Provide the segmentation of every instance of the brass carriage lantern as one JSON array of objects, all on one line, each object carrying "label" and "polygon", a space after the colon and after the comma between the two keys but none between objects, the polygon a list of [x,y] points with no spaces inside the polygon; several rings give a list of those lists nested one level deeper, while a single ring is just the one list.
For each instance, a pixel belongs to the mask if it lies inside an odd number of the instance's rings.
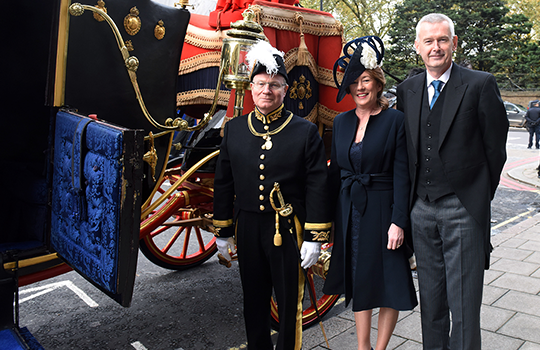
[{"label": "brass carriage lantern", "polygon": [[244,19],[231,23],[231,28],[227,33],[228,37],[223,39],[220,68],[223,75],[222,80],[225,86],[230,89],[235,89],[236,92],[235,97],[234,117],[242,115],[245,90],[249,89],[250,81],[250,76],[249,67],[246,61],[246,56],[251,47],[259,40],[263,40],[268,41],[263,32],[262,26],[253,20],[254,16],[254,12],[249,6],[242,14]]}]

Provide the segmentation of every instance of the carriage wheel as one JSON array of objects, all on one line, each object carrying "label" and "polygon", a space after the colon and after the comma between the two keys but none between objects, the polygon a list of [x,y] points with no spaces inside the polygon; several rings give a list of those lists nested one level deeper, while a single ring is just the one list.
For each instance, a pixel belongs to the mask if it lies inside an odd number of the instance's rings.
[{"label": "carriage wheel", "polygon": [[[174,270],[184,270],[201,264],[209,259],[217,250],[214,236],[209,225],[211,221],[210,216],[212,200],[211,191],[207,191],[201,194],[190,195],[193,191],[186,191],[177,192],[159,207],[155,209],[141,225],[141,232],[143,236],[140,242],[140,250],[149,260],[161,267]],[[172,175],[164,179],[159,188],[156,195],[164,193],[180,176]],[[198,202],[196,206],[187,205],[194,202]]]},{"label": "carriage wheel", "polygon": [[[308,328],[313,325],[319,322],[315,309],[312,304],[309,290],[306,288],[310,288],[316,300],[316,304],[321,318],[329,312],[336,303],[340,295],[327,295],[322,292],[322,289],[329,264],[330,255],[329,250],[332,244],[324,244],[321,249],[321,255],[318,262],[312,267],[307,270],[307,279],[305,285],[303,307],[302,325],[304,329]],[[273,296],[271,302],[271,316],[272,326],[275,330],[279,330],[279,325],[278,306]]]}]

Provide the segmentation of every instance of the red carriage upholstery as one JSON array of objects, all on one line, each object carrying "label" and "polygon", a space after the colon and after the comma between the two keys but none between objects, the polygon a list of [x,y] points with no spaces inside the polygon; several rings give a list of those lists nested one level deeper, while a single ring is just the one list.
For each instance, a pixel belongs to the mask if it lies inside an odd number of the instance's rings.
[{"label": "red carriage upholstery", "polygon": [[[214,11],[210,13],[208,21],[209,25],[215,28],[229,28],[231,23],[238,20],[242,20],[242,13],[249,5],[253,4],[254,0],[218,0],[216,7]],[[299,4],[299,0],[270,0],[271,2],[276,3],[280,3],[290,5],[295,5]]]},{"label": "red carriage upholstery", "polygon": [[[226,31],[217,31],[208,24],[208,16],[192,14],[190,20],[184,42],[178,74],[177,93],[177,107],[181,107],[185,113],[196,118],[200,117],[209,110],[208,105],[212,104],[218,79],[222,42],[223,38],[226,37]],[[222,85],[219,95],[218,105],[222,107],[226,107],[231,96],[230,91]]]},{"label": "red carriage upholstery", "polygon": [[[251,7],[256,15],[256,21],[261,24],[270,43],[285,53],[285,63],[291,85],[285,101],[286,108],[311,121],[331,127],[333,119],[338,113],[355,108],[352,100],[349,96],[339,104],[336,103],[337,90],[333,80],[332,69],[335,62],[342,54],[342,25],[328,13],[274,2],[256,0]],[[177,97],[177,105],[182,108],[212,104],[215,86],[218,78],[222,40],[226,35],[226,30],[217,30],[207,23],[208,16],[193,15],[187,30],[179,73],[179,91]],[[228,108],[227,116],[233,116],[234,93],[222,87],[219,97],[218,105]],[[245,93],[244,110],[252,110],[253,104],[250,93]]]}]

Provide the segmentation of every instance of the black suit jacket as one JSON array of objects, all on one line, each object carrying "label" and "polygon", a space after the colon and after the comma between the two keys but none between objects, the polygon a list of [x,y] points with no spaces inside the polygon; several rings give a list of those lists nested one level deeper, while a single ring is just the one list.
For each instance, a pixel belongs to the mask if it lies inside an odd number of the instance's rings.
[{"label": "black suit jacket", "polygon": [[[506,143],[508,128],[506,113],[495,79],[491,74],[467,69],[453,64],[451,75],[444,89],[446,93],[441,118],[438,151],[447,179],[466,210],[476,219],[483,229],[481,236],[484,241],[486,252],[486,258],[489,258],[490,247],[490,203],[494,196],[506,158]],[[410,198],[411,208],[415,197],[417,180],[421,108],[424,88],[426,83],[426,72],[408,79],[398,86],[398,108],[405,113],[409,169],[412,187]]]},{"label": "black suit jacket", "polygon": [[533,127],[537,125],[540,121],[540,107],[530,107],[525,116],[526,122],[528,127]]}]

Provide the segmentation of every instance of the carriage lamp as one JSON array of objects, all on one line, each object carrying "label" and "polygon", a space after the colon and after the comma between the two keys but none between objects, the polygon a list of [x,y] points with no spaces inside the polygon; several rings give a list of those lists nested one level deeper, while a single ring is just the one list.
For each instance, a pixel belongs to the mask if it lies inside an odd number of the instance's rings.
[{"label": "carriage lamp", "polygon": [[247,53],[254,44],[259,40],[263,40],[268,41],[263,32],[262,26],[253,20],[255,13],[249,6],[242,14],[243,19],[230,24],[231,28],[227,33],[228,37],[223,39],[220,67],[222,74],[222,80],[225,86],[236,91],[235,98],[234,117],[242,115],[245,90],[249,88],[250,82],[250,74],[246,58]]}]

